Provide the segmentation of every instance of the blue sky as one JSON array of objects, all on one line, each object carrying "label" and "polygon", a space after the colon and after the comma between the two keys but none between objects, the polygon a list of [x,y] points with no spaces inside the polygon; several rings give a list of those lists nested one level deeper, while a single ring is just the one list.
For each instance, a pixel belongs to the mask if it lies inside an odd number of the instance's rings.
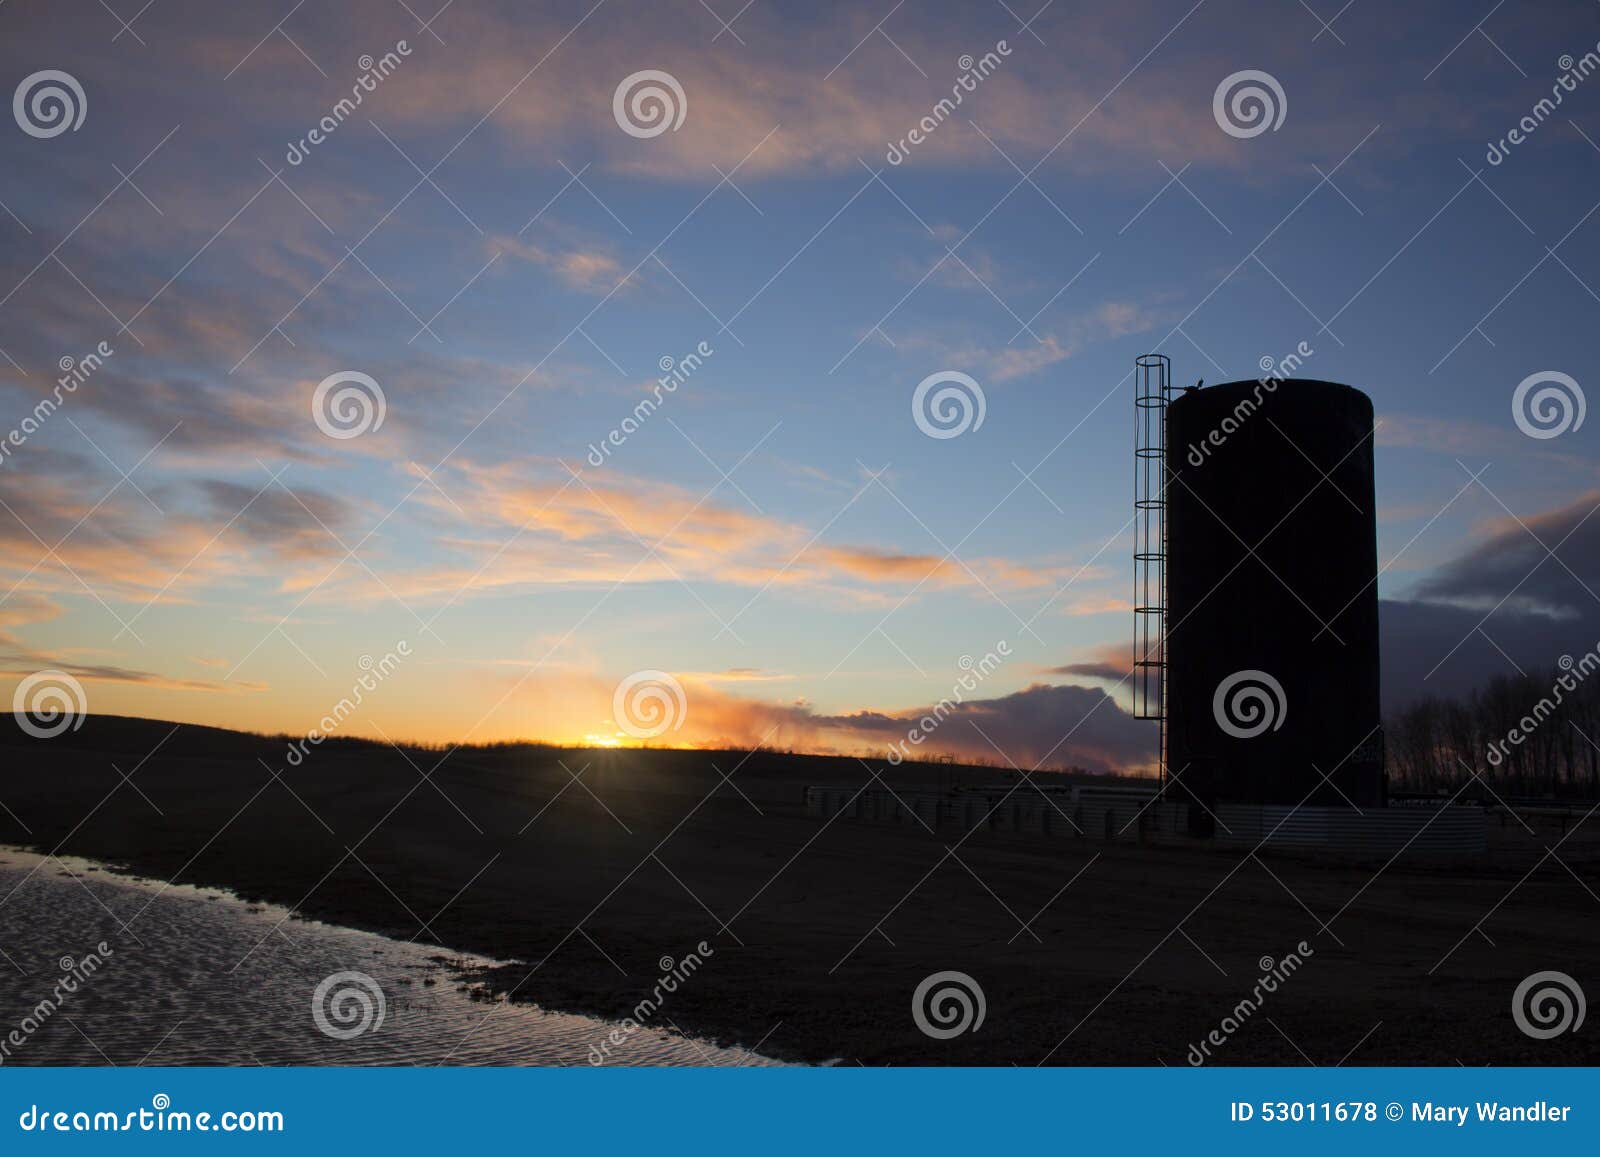
[{"label": "blue sky", "polygon": [[[941,737],[951,751],[1104,767],[1146,763],[1154,734],[1122,714],[1116,683],[1057,669],[1118,664],[1130,638],[1131,360],[1151,348],[1171,355],[1179,383],[1256,377],[1261,359],[1312,347],[1302,373],[1362,387],[1377,406],[1380,590],[1417,663],[1386,673],[1386,697],[1450,689],[1593,642],[1594,426],[1534,440],[1512,422],[1511,393],[1529,374],[1559,370],[1585,384],[1598,297],[1600,80],[1583,81],[1496,165],[1485,156],[1600,38],[1596,5],[1128,3],[1097,13],[1059,3],[808,6],[701,4],[310,3],[102,5],[14,1],[0,10],[0,71],[12,89],[41,69],[66,71],[84,91],[84,123],[52,137],[0,131],[0,428],[14,428],[52,388],[57,363],[108,342],[116,352],[0,465],[5,568],[0,595],[0,690],[42,668],[70,674],[94,710],[303,732],[402,638],[412,653],[343,727],[348,733],[447,741],[525,735],[625,743],[612,690],[634,671],[667,671],[687,690],[681,724],[654,741],[869,750],[1002,641],[1012,653],[972,696],[990,702],[986,734]],[[984,424],[947,440],[925,437],[911,417],[916,384],[940,370],[968,373],[984,391]],[[369,374],[384,394],[384,424],[351,439],[328,438],[311,419],[316,384],[343,370]],[[1218,84],[1241,69],[1269,72],[1283,92],[1281,125],[1246,138],[1224,132],[1212,109]],[[671,74],[682,90],[683,124],[651,137],[624,132],[612,109],[617,86],[647,68]],[[661,361],[704,344],[714,352],[597,468],[585,456],[649,394]],[[285,157],[363,76],[362,54],[394,53],[392,72],[295,165]],[[998,64],[901,164],[884,155],[1002,40]],[[1533,536],[1537,575],[1508,600]]]}]

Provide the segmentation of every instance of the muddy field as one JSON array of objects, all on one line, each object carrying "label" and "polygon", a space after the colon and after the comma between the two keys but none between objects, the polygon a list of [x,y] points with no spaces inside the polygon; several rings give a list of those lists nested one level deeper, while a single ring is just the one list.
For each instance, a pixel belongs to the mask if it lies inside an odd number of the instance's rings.
[{"label": "muddy field", "polygon": [[[51,741],[30,741],[7,722],[0,752],[0,842],[109,860],[158,878],[225,887],[317,918],[522,962],[484,979],[498,993],[553,1009],[624,1017],[655,989],[665,967],[706,945],[703,964],[650,1014],[653,1022],[786,1059],[865,1064],[1183,1064],[1214,1029],[1211,1064],[1574,1064],[1600,1061],[1595,1025],[1545,1041],[1523,1034],[1512,1018],[1512,994],[1524,976],[1555,968],[1600,993],[1600,817],[1576,828],[1555,818],[1491,823],[1492,855],[1481,866],[1315,862],[1287,856],[1009,834],[963,833],[808,816],[802,799],[806,784],[924,786],[940,777],[1034,789],[997,770],[872,766],[850,759],[721,752],[477,749],[450,754],[372,745],[327,746],[291,767],[282,741],[163,723],[97,717]],[[912,993],[926,976],[949,969],[971,975],[986,998],[982,1027],[947,1040],[924,1035],[912,1016]],[[1293,952],[1300,964],[1241,1017],[1237,1006]]]}]

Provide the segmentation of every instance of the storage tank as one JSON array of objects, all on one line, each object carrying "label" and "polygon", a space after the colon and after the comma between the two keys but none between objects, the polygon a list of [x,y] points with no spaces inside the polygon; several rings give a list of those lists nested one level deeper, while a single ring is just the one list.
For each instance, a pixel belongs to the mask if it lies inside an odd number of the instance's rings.
[{"label": "storage tank", "polygon": [[[1190,791],[1209,808],[1219,801],[1366,807],[1384,804],[1379,684],[1379,639],[1372,403],[1364,393],[1344,384],[1292,378],[1243,381],[1181,392],[1167,407],[1166,767],[1180,800]],[[1191,808],[1205,830],[1204,809]]]}]

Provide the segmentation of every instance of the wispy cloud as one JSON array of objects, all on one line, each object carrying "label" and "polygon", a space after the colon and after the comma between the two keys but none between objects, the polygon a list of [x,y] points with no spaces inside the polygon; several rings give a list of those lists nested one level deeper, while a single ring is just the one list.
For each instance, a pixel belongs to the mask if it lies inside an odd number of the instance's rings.
[{"label": "wispy cloud", "polygon": [[615,257],[604,251],[576,249],[554,250],[524,239],[512,236],[494,236],[484,243],[490,254],[499,253],[548,269],[566,284],[585,293],[608,293],[620,287],[625,290],[637,279],[636,275],[623,283],[627,271]]}]

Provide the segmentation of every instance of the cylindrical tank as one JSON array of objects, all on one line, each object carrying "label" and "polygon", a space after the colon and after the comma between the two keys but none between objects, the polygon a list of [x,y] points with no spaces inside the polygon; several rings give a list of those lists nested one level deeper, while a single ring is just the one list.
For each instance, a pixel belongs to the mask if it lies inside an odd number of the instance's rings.
[{"label": "cylindrical tank", "polygon": [[[1168,776],[1181,784],[1173,798],[1195,797],[1209,809],[1217,801],[1368,807],[1384,803],[1379,682],[1379,641],[1372,403],[1364,393],[1343,384],[1301,379],[1234,382],[1180,393],[1167,410],[1167,605],[1165,651]],[[1206,810],[1191,808],[1204,830]]]}]

